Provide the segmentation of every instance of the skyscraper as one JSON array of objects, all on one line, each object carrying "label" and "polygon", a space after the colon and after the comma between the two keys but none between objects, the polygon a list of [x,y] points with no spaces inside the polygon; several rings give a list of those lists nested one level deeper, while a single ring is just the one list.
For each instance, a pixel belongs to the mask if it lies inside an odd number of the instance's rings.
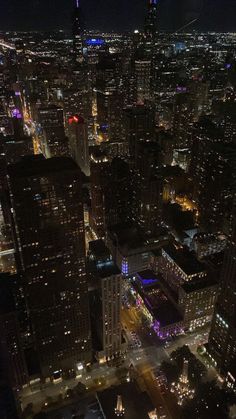
[{"label": "skyscraper", "polygon": [[89,253],[90,265],[93,276],[92,286],[94,290],[91,293],[90,302],[91,300],[91,309],[92,323],[97,340],[99,341],[100,347],[97,353],[100,362],[104,362],[120,356],[122,347],[121,318],[122,275],[121,272],[112,259],[109,249],[107,248],[102,240],[98,240],[90,242],[89,247]]},{"label": "skyscraper", "polygon": [[81,173],[74,161],[68,158],[61,158],[45,159],[40,156],[33,156],[22,160],[8,169],[12,204],[16,229],[16,244],[21,263],[20,269],[24,272],[23,286],[28,306],[36,348],[39,358],[42,376],[49,377],[57,372],[76,370],[77,364],[90,362],[90,331],[87,281],[85,265],[85,240],[81,180]]},{"label": "skyscraper", "polygon": [[65,156],[69,155],[68,139],[65,134],[64,118],[64,114],[63,110],[60,106],[52,105],[41,107],[38,110],[38,120],[42,130],[41,143],[41,148],[42,152],[46,158]]},{"label": "skyscraper", "polygon": [[217,369],[223,374],[234,387],[236,384],[236,224],[235,220],[236,214],[236,206],[234,205],[233,217],[234,219],[234,226],[228,245],[228,249],[226,250],[222,273],[221,292],[220,292],[216,306],[209,338],[208,349]]},{"label": "skyscraper", "polygon": [[156,34],[157,30],[157,6],[158,0],[148,0],[148,8],[145,25],[145,32],[146,36],[150,38],[154,38]]},{"label": "skyscraper", "polygon": [[70,117],[69,116],[68,125],[69,140],[71,155],[80,168],[86,176],[90,176],[89,159],[88,133],[87,123],[82,116],[77,114]]},{"label": "skyscraper", "polygon": [[75,0],[75,4],[73,14],[73,26],[72,30],[73,34],[73,48],[74,62],[77,63],[82,63],[83,59],[83,51],[82,32],[83,34],[82,22],[81,13],[80,0]]}]

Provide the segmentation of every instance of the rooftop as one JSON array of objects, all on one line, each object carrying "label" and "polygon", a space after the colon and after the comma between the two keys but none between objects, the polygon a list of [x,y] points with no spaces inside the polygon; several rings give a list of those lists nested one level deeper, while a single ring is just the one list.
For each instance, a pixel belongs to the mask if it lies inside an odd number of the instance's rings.
[{"label": "rooftop", "polygon": [[163,327],[171,325],[182,321],[184,319],[183,318],[179,312],[171,302],[167,299],[163,300],[162,304],[159,304],[158,307],[153,310],[153,313],[157,321],[160,322],[160,326]]},{"label": "rooftop", "polygon": [[121,271],[113,261],[110,261],[100,264],[97,265],[97,273],[99,278],[105,278],[113,275],[117,275],[121,274]]},{"label": "rooftop", "polygon": [[147,287],[151,286],[158,283],[158,279],[156,275],[155,275],[153,271],[149,270],[144,270],[146,271],[137,272],[137,278],[141,284],[144,288]]},{"label": "rooftop", "polygon": [[124,254],[130,254],[138,252],[141,248],[141,251],[146,250],[152,250],[159,247],[163,246],[163,242],[164,243],[169,241],[169,236],[167,230],[161,227],[158,234],[154,237],[149,237],[144,235],[141,231],[138,225],[134,223],[128,223],[124,224],[120,224],[113,226],[109,229],[109,235],[114,244],[121,248]]},{"label": "rooftop", "polygon": [[169,245],[164,247],[163,249],[170,257],[180,268],[186,275],[192,275],[200,273],[205,271],[205,266],[197,260],[197,259],[194,254],[188,250],[188,248],[180,246],[179,244],[171,244]]},{"label": "rooftop", "polygon": [[206,277],[208,278],[206,278],[199,280],[187,282],[182,285],[182,289],[188,294],[189,293],[196,292],[196,291],[211,287],[215,287],[217,286],[217,282],[213,279]]},{"label": "rooftop", "polygon": [[45,159],[42,155],[33,155],[31,156],[25,156],[18,162],[12,165],[8,166],[8,174],[12,177],[18,177],[16,178],[22,177],[41,176],[46,174],[50,174],[58,172],[74,170],[79,170],[77,165],[73,159],[65,157],[54,157],[49,159]]}]

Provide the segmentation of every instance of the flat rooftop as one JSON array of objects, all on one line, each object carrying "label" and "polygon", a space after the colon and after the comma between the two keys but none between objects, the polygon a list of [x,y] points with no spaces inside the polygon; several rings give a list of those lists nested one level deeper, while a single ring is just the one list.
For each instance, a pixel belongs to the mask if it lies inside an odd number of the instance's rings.
[{"label": "flat rooftop", "polygon": [[[170,300],[161,287],[160,282],[157,278],[156,282],[150,283],[150,286],[143,287],[137,273],[137,279],[134,284],[134,287],[143,300],[146,307],[150,313],[154,316],[156,320],[160,322],[161,328],[182,321],[182,317],[181,315]],[[152,271],[143,271],[144,281],[150,279]]]},{"label": "flat rooftop", "polygon": [[98,398],[106,419],[117,419],[117,416],[115,414],[115,408],[117,404],[117,397],[119,394],[122,398],[122,403],[125,410],[124,419],[148,419],[149,417],[148,413],[154,409],[151,401],[147,393],[139,391],[134,383],[126,383],[115,387],[111,387],[101,392],[96,393]]},{"label": "flat rooftop", "polygon": [[155,237],[149,237],[142,233],[138,225],[134,223],[128,223],[124,224],[120,224],[113,226],[109,229],[109,235],[114,244],[115,245],[122,249],[125,254],[126,252],[130,254],[135,253],[136,250],[141,249],[149,249],[151,250],[162,246],[164,242],[169,242],[169,236],[166,229],[160,227],[159,231]]},{"label": "flat rooftop", "polygon": [[153,310],[153,313],[157,321],[160,322],[160,327],[164,327],[181,322],[183,319],[182,315],[179,312],[172,303],[172,302],[167,299],[163,300],[162,304],[159,304],[158,307]]},{"label": "flat rooftop", "polygon": [[137,279],[144,288],[149,287],[153,285],[158,283],[158,279],[154,272],[150,270],[145,270],[140,272],[139,273],[138,271],[136,275]]},{"label": "flat rooftop", "polygon": [[207,278],[202,278],[204,279],[194,281],[186,282],[182,285],[182,289],[188,294],[189,293],[195,292],[199,290],[203,290],[203,289],[211,287],[215,287],[217,286],[217,282],[214,279],[206,277]]},{"label": "flat rooftop", "polygon": [[25,156],[18,162],[12,165],[8,165],[8,174],[12,177],[22,178],[26,177],[37,176],[42,176],[48,174],[52,174],[58,172],[68,171],[73,170],[78,170],[79,173],[80,170],[74,160],[70,158],[66,157],[54,157],[49,159],[45,159],[42,155],[34,155],[30,156]]},{"label": "flat rooftop", "polygon": [[205,265],[198,261],[194,254],[191,252],[186,248],[179,245],[171,244],[170,245],[163,247],[163,249],[170,257],[180,268],[184,273],[188,275],[192,275],[200,273],[205,271]]},{"label": "flat rooftop", "polygon": [[105,278],[113,275],[117,275],[121,274],[121,271],[113,261],[108,261],[97,265],[97,273],[99,278]]}]

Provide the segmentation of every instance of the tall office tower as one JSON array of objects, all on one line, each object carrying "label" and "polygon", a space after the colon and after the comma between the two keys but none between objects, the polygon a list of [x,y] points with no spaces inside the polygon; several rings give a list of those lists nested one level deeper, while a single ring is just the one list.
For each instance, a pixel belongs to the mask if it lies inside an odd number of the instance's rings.
[{"label": "tall office tower", "polygon": [[216,305],[208,345],[208,350],[215,363],[215,365],[222,375],[226,377],[229,385],[235,387],[236,385],[236,279],[236,222],[236,207],[234,203],[233,216],[234,225],[225,255],[222,272],[221,290]]},{"label": "tall office tower", "polygon": [[86,176],[90,175],[89,149],[88,142],[88,130],[87,123],[83,117],[77,114],[69,117],[68,124],[69,140],[70,148],[71,155],[82,171]]},{"label": "tall office tower", "polygon": [[97,99],[97,120],[99,125],[106,128],[108,132],[109,140],[114,141],[119,141],[123,139],[122,130],[122,120],[123,100],[123,96],[121,88],[121,76],[122,66],[120,54],[107,54],[100,57],[97,67],[97,77],[96,81]]},{"label": "tall office tower", "polygon": [[114,158],[110,164],[108,169],[107,178],[105,183],[104,194],[104,216],[106,229],[107,228],[117,224],[124,224],[129,221],[133,220],[134,214],[134,194],[132,178],[132,174],[130,170],[129,165],[127,162],[120,158]]},{"label": "tall office tower", "polygon": [[68,120],[71,115],[75,115],[79,113],[82,117],[89,121],[92,115],[92,103],[93,93],[92,82],[90,76],[90,71],[88,67],[85,62],[79,66],[74,69],[70,76],[70,80],[68,84],[65,88],[63,94],[64,95],[63,100],[66,124],[66,127],[68,127]]},{"label": "tall office tower", "polygon": [[49,106],[38,108],[38,121],[42,129],[41,146],[42,152],[46,158],[65,156],[68,156],[69,152],[68,143],[68,139],[65,134],[64,121],[64,113],[62,108],[58,106],[54,105],[49,105]]},{"label": "tall office tower", "polygon": [[45,159],[41,156],[32,156],[23,159],[14,165],[8,167],[8,171],[14,219],[16,230],[16,244],[21,264],[21,269],[24,273],[23,286],[26,298],[42,375],[44,378],[52,376],[56,372],[76,370],[78,363],[89,363],[91,354],[90,347],[90,329],[87,281],[85,263],[85,244],[84,221],[81,181],[81,172],[74,161],[69,158],[59,158]]},{"label": "tall office tower", "polygon": [[145,24],[145,33],[146,37],[151,38],[155,38],[157,31],[157,6],[158,0],[148,0],[148,9]]},{"label": "tall office tower", "polygon": [[198,130],[194,137],[192,153],[192,163],[190,169],[190,173],[193,179],[194,185],[194,197],[197,203],[199,211],[199,223],[203,231],[214,233],[220,231],[228,232],[233,198],[233,194],[232,189],[234,180],[233,176],[236,166],[236,145],[232,143],[223,143],[223,133],[207,120],[198,125]]},{"label": "tall office tower", "polygon": [[20,160],[22,156],[30,155],[34,154],[33,143],[32,137],[30,136],[25,136],[18,138],[9,135],[7,136],[2,137],[2,143],[3,151],[7,164],[13,164]]},{"label": "tall office tower", "polygon": [[153,108],[145,105],[138,105],[140,104],[128,107],[124,110],[124,126],[126,138],[125,139],[129,146],[129,154],[133,160],[136,154],[136,149],[137,145],[140,140],[148,141],[152,141],[155,136],[155,113]]},{"label": "tall office tower", "polygon": [[92,228],[100,239],[105,237],[105,227],[104,204],[104,191],[105,185],[107,181],[107,177],[109,172],[109,162],[106,154],[102,152],[98,147],[94,147],[91,156],[91,164],[90,168],[91,172],[91,203],[90,224]]},{"label": "tall office tower", "polygon": [[136,57],[134,63],[134,71],[136,83],[136,101],[142,103],[151,99],[152,94],[151,89],[152,66],[152,60],[148,58],[144,57]]},{"label": "tall office tower", "polygon": [[23,349],[23,342],[21,336],[20,324],[18,316],[17,307],[14,292],[16,276],[4,273],[0,275],[0,337],[1,335],[0,344],[0,365],[2,360],[4,365],[0,369],[6,381],[10,384],[12,389],[16,390],[21,388],[28,380],[28,375]]},{"label": "tall office tower", "polygon": [[138,142],[135,164],[135,185],[137,201],[137,220],[144,232],[150,235],[155,235],[160,227],[162,218],[162,207],[163,185],[161,173],[161,153],[158,144],[153,142],[143,142]]},{"label": "tall office tower", "polygon": [[90,301],[91,314],[94,336],[97,343],[97,348],[96,352],[99,362],[105,362],[118,357],[121,353],[122,348],[121,317],[122,278],[121,272],[112,259],[110,252],[102,240],[89,242],[89,264],[92,276],[91,286]]},{"label": "tall office tower", "polygon": [[189,127],[192,122],[189,107],[189,94],[185,92],[180,92],[175,95],[174,99],[173,110],[173,117],[172,132],[174,137],[175,143],[175,148],[189,147]]},{"label": "tall office tower", "polygon": [[74,63],[77,64],[81,64],[83,61],[83,44],[82,37],[83,33],[82,22],[81,13],[80,0],[73,0],[75,1],[75,3],[72,20],[73,20],[72,24],[73,42],[73,47]]},{"label": "tall office tower", "polygon": [[192,121],[194,122],[198,121],[199,117],[202,115],[207,114],[207,112],[209,112],[210,105],[209,98],[209,89],[210,85],[208,81],[204,81],[201,76],[200,78],[195,77],[190,83],[188,87],[189,97],[189,111]]}]

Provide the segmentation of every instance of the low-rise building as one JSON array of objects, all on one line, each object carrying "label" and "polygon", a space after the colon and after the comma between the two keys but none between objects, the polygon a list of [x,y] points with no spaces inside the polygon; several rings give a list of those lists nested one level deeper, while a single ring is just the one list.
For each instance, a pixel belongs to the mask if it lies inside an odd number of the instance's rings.
[{"label": "low-rise building", "polygon": [[210,233],[199,233],[194,236],[193,243],[194,249],[198,258],[201,259],[208,256],[219,253],[225,250],[227,239],[225,235],[221,233],[212,234]]},{"label": "low-rise building", "polygon": [[117,265],[125,276],[134,276],[138,271],[142,271],[148,268],[151,254],[153,250],[160,249],[169,242],[169,234],[165,229],[161,228],[159,233],[155,238],[145,237],[144,235],[137,226],[133,224],[121,225],[114,226],[108,230],[107,239],[107,245],[111,252],[113,258]]}]

